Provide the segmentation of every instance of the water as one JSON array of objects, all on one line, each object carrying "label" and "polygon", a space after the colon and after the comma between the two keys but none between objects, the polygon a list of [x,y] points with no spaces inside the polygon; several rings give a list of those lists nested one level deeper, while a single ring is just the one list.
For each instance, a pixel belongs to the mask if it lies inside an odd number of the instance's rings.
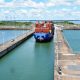
[{"label": "water", "polygon": [[65,37],[70,45],[70,46],[74,52],[75,53],[76,52],[80,52],[80,30],[64,30],[64,32],[63,32]]},{"label": "water", "polygon": [[36,43],[34,38],[33,37],[31,38],[22,44],[12,51],[10,52],[5,56],[1,59],[0,60],[0,80],[53,80],[53,75],[54,75],[53,71],[54,67],[54,54],[53,41],[46,43]]},{"label": "water", "polygon": [[16,38],[18,36],[27,32],[26,30],[0,30],[0,44],[1,44],[12,39]]},{"label": "water", "polygon": [[80,24],[80,20],[73,20],[68,22],[73,22],[75,24]]}]

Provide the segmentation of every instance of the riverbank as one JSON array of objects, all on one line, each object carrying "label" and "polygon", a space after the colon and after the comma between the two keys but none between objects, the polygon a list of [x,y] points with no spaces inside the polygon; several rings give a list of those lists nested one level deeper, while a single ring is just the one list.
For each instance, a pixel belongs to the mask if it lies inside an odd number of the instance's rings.
[{"label": "riverbank", "polygon": [[[55,22],[55,24],[59,25],[58,27],[62,27],[63,29],[65,29],[65,30],[80,30],[80,24],[76,24],[72,22],[69,22],[69,21],[63,21],[63,22]],[[63,27],[62,26],[63,26]]]},{"label": "riverbank", "polygon": [[34,24],[31,22],[21,22],[17,21],[19,22],[15,21],[0,21],[0,30],[28,30],[32,29],[32,28]]},{"label": "riverbank", "polygon": [[[80,64],[80,55],[78,54],[73,54],[73,52],[68,44],[68,43],[65,39],[62,32],[60,31],[62,30],[56,29],[55,34],[56,37],[54,41],[55,45],[55,49],[54,47],[55,51],[55,58],[54,73],[54,80],[79,80],[80,78],[80,66],[79,68]],[[73,69],[74,68],[69,68],[70,66],[72,67],[76,67]]]},{"label": "riverbank", "polygon": [[12,28],[8,27],[10,28],[6,27],[8,28],[4,27],[0,27],[0,30],[31,30],[33,28],[22,28],[10,27]]},{"label": "riverbank", "polygon": [[20,27],[25,26],[26,27],[31,25],[33,23],[29,21],[30,22],[25,21],[27,22],[20,21],[22,22],[18,21],[0,21],[0,26],[7,26],[5,25],[10,26]]},{"label": "riverbank", "polygon": [[80,25],[78,24],[58,24],[56,25],[64,30],[80,30]]},{"label": "riverbank", "polygon": [[66,25],[67,24],[63,25],[65,30],[80,30],[80,25],[79,24],[75,24],[69,25],[70,24]]}]

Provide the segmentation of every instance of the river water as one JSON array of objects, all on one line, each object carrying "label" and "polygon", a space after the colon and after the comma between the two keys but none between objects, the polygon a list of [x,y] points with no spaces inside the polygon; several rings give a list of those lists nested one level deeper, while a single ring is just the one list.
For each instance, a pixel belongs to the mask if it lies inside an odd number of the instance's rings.
[{"label": "river water", "polygon": [[45,43],[39,43],[35,42],[35,41],[34,37],[32,37],[26,41],[19,46],[15,49],[10,52],[2,58],[0,60],[0,80],[53,80],[54,76],[53,77],[54,73],[54,46],[53,39],[51,42]]},{"label": "river water", "polygon": [[70,47],[71,47],[74,52],[75,53],[79,52],[80,54],[80,30],[64,30],[64,32],[63,33],[68,42]]},{"label": "river water", "polygon": [[25,31],[27,30],[0,30],[0,44],[1,44],[12,39],[16,38],[16,37],[29,31],[30,30]]}]

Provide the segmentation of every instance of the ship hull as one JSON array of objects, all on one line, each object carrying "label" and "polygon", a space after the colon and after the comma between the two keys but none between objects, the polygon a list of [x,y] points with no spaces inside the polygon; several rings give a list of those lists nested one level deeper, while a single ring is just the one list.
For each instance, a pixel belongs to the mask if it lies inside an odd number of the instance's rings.
[{"label": "ship hull", "polygon": [[46,33],[40,32],[42,33],[34,33],[34,38],[35,38],[37,42],[44,42],[51,41],[53,37],[53,34],[51,33]]}]

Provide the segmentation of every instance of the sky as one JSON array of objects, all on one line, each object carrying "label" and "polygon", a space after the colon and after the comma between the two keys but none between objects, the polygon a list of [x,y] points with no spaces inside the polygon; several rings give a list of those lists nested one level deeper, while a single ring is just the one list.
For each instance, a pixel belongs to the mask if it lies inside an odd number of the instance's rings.
[{"label": "sky", "polygon": [[80,0],[0,0],[0,20],[80,20]]}]

